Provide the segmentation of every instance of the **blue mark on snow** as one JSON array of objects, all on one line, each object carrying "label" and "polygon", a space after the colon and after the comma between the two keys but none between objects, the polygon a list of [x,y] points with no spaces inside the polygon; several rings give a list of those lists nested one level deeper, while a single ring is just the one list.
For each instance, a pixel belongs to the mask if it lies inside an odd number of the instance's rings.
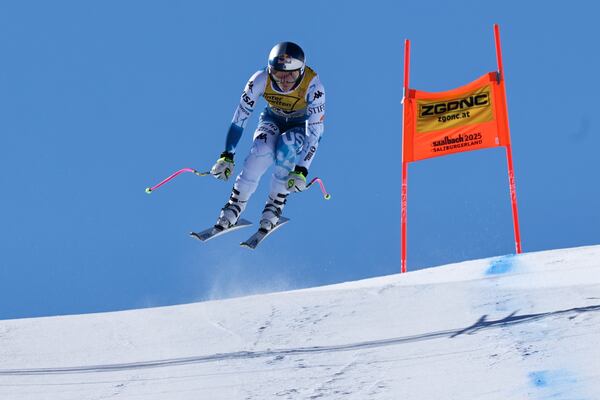
[{"label": "blue mark on snow", "polygon": [[510,272],[514,269],[515,265],[515,258],[512,254],[508,256],[505,256],[500,258],[493,261],[485,273],[487,275],[496,275],[505,274]]},{"label": "blue mark on snow", "polygon": [[539,398],[544,399],[583,399],[578,392],[577,381],[568,370],[543,370],[530,372],[528,375],[531,385],[535,388]]},{"label": "blue mark on snow", "polygon": [[529,375],[530,380],[533,385],[537,387],[544,387],[548,386],[548,371],[537,371],[535,372],[531,372]]}]

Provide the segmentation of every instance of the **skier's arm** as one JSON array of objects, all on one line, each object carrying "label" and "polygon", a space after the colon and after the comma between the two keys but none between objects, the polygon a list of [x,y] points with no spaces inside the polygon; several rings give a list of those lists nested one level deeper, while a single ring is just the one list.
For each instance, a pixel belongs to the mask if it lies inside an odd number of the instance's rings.
[{"label": "skier's arm", "polygon": [[307,95],[308,107],[307,111],[309,115],[306,132],[307,136],[307,141],[300,155],[299,160],[296,166],[296,170],[303,173],[306,177],[309,168],[313,160],[324,131],[325,107],[325,90],[317,75],[310,84]]},{"label": "skier's arm", "polygon": [[241,137],[248,120],[255,108],[259,97],[263,94],[266,83],[266,72],[261,70],[252,75],[245,87],[243,92],[240,97],[240,101],[236,109],[230,126],[226,136],[225,153],[231,155],[235,154],[235,149]]}]

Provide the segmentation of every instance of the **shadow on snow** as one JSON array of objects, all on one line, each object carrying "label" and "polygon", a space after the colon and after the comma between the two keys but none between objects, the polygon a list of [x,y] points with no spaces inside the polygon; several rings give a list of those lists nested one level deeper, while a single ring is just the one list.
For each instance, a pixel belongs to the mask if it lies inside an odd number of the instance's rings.
[{"label": "shadow on snow", "polygon": [[270,349],[258,351],[244,351],[170,359],[128,363],[67,367],[19,369],[0,370],[0,376],[17,375],[73,374],[78,373],[109,372],[185,365],[230,360],[305,354],[359,350],[431,340],[445,337],[451,339],[463,335],[472,335],[484,330],[499,328],[532,322],[551,317],[559,317],[600,311],[600,304],[590,306],[533,314],[516,315],[516,311],[503,318],[495,320],[488,320],[487,315],[483,315],[472,325],[465,328],[445,330],[409,336],[339,345],[302,347],[286,349]]}]

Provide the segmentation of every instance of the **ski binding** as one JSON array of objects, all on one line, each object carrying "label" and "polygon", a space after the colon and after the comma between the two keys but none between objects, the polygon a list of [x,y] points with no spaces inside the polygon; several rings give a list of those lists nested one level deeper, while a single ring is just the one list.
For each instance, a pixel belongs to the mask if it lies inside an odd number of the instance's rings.
[{"label": "ski binding", "polygon": [[254,249],[267,237],[272,233],[283,225],[289,222],[289,218],[281,217],[275,226],[271,229],[267,231],[261,228],[249,238],[245,241],[239,244],[242,246],[250,249]]}]

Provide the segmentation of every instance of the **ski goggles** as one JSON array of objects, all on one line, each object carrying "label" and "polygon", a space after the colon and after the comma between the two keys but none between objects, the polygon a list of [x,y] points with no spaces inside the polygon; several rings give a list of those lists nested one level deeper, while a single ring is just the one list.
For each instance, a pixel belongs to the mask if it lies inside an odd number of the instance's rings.
[{"label": "ski goggles", "polygon": [[269,73],[274,82],[279,85],[284,84],[292,84],[296,83],[299,78],[301,74],[300,70],[285,71],[273,70],[275,69],[270,69]]}]

